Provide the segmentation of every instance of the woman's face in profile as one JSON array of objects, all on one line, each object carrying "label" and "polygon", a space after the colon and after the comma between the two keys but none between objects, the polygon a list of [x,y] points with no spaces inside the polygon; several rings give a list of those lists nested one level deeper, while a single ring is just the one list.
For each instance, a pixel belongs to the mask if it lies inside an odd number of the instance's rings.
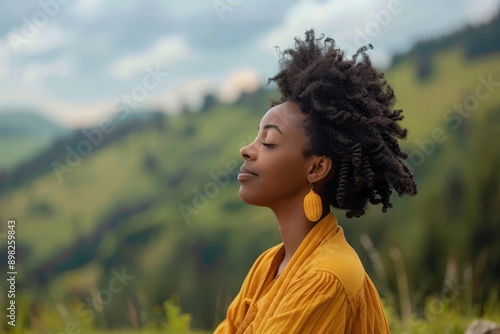
[{"label": "woman's face in profile", "polygon": [[245,160],[238,178],[240,185],[240,197],[246,203],[254,205],[271,207],[289,200],[301,200],[309,190],[309,184],[307,180],[307,167],[309,159],[304,157],[303,152],[308,146],[308,139],[302,124],[307,116],[301,111],[298,105],[292,102],[285,102],[270,109],[263,117],[259,125],[259,131],[255,141],[241,149],[240,154]]}]

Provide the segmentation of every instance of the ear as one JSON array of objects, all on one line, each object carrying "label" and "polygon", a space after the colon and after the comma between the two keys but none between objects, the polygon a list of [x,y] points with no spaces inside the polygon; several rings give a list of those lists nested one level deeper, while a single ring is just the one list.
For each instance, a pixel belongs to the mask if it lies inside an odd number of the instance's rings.
[{"label": "ear", "polygon": [[312,183],[316,183],[325,179],[329,176],[330,172],[332,169],[332,161],[330,157],[324,156],[312,156],[310,164],[307,171],[308,172],[307,177],[308,182]]}]

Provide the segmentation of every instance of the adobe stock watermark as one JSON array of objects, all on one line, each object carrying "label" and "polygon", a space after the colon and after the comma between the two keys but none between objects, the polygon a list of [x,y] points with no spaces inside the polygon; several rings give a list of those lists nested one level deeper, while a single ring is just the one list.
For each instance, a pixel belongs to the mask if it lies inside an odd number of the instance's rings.
[{"label": "adobe stock watermark", "polygon": [[[462,125],[464,119],[469,118],[479,107],[482,101],[487,100],[496,90],[500,85],[500,81],[494,81],[491,73],[485,79],[482,75],[477,77],[479,82],[475,87],[474,92],[466,96],[460,103],[456,103],[450,108],[445,111],[443,115],[443,120],[450,125],[451,129],[456,130]],[[415,168],[422,165],[426,159],[434,153],[438,144],[444,143],[448,138],[444,129],[439,126],[432,130],[430,138],[426,138],[422,140],[416,139],[414,142],[418,148],[410,152],[407,162],[408,166],[413,173]]]},{"label": "adobe stock watermark", "polygon": [[429,323],[436,321],[453,303],[457,301],[460,296],[467,288],[465,285],[460,285],[450,284],[450,282],[445,282],[445,285],[439,297],[431,297],[426,304],[424,310],[424,319],[411,317],[409,321],[410,328],[418,333],[426,333],[428,332],[427,328]]},{"label": "adobe stock watermark", "polygon": [[[111,304],[115,295],[122,292],[136,276],[128,274],[125,267],[120,272],[114,269],[111,270],[112,277],[105,288],[100,289],[94,288],[90,291],[90,297],[87,298],[86,303],[80,302],[76,309],[76,314],[83,319],[85,323],[90,324],[95,318],[97,313],[103,312],[105,306]],[[71,320],[65,323],[64,332],[52,333],[53,334],[81,334],[82,329],[75,320]]]},{"label": "adobe stock watermark", "polygon": [[[385,8],[378,10],[374,10],[370,13],[371,19],[364,24],[363,28],[357,27],[354,28],[354,42],[357,46],[370,44],[370,40],[380,35],[384,28],[387,28],[391,23],[394,17],[398,15],[403,12],[404,6],[400,0],[389,0],[386,4]],[[406,0],[406,2],[410,2],[413,0]]]},{"label": "adobe stock watermark", "polygon": [[214,0],[212,3],[216,12],[218,15],[220,20],[224,22],[225,16],[224,18],[225,13],[234,11],[236,7],[238,7],[242,2],[242,0]]},{"label": "adobe stock watermark", "polygon": [[37,37],[41,29],[43,29],[60,11],[62,6],[67,5],[74,0],[41,0],[37,2],[41,9],[37,11],[29,18],[25,16],[22,17],[23,25],[17,32],[9,32],[8,37],[9,41],[14,51],[17,53],[20,46],[28,44],[32,40]]},{"label": "adobe stock watermark", "polygon": [[239,162],[233,160],[228,162],[225,169],[217,172],[210,171],[209,174],[213,181],[206,183],[201,189],[197,188],[193,188],[192,191],[194,195],[191,199],[189,204],[183,203],[178,204],[178,209],[187,225],[191,222],[191,216],[200,214],[201,210],[205,209],[210,204],[210,200],[218,196],[220,192],[220,190],[228,186],[232,178],[236,176],[239,172],[240,166]]},{"label": "adobe stock watermark", "polygon": [[[464,120],[470,117],[480,107],[481,101],[484,101],[492,95],[500,85],[500,81],[494,81],[491,73],[485,78],[483,75],[477,77],[479,82],[475,87],[474,92],[468,95],[460,102],[455,104],[450,108],[446,109],[443,115],[443,119],[445,123],[449,124],[452,130],[456,130],[462,125]],[[406,164],[413,174],[416,168],[424,164],[427,158],[434,154],[438,145],[442,144],[448,140],[448,136],[443,128],[437,127],[432,130],[430,137],[421,140],[417,139],[414,140],[415,145],[418,147],[410,152]],[[395,175],[388,171],[385,175],[387,179],[393,179]]]},{"label": "adobe stock watermark", "polygon": [[[76,167],[80,165],[84,157],[90,155],[94,149],[101,145],[105,135],[112,133],[116,127],[110,118],[104,118],[99,121],[97,128],[81,130],[81,133],[87,138],[81,140],[72,148],[69,144],[65,148],[66,152],[65,163],[54,161],[51,164],[60,184],[63,180],[64,173],[72,173]],[[131,109],[137,108],[139,104],[146,99],[150,92],[157,88],[169,74],[161,70],[158,64],[154,70],[151,66],[146,68],[147,74],[143,79],[141,84],[134,86],[128,94],[122,94],[118,100],[114,100],[112,110],[118,120],[122,121],[126,119]]]}]

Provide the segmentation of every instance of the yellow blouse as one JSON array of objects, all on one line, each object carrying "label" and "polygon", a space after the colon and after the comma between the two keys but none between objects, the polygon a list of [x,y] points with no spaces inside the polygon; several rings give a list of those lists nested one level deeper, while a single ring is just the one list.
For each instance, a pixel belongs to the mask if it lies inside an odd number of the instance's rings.
[{"label": "yellow blouse", "polygon": [[296,334],[351,333],[390,333],[378,293],[365,271],[358,256],[345,239],[343,229],[338,225],[335,216],[330,213],[309,232],[288,264],[279,276],[275,277],[280,263],[283,259],[285,251],[282,243],[266,251],[257,259],[244,281],[240,291],[229,307],[226,318],[216,329],[214,334]]}]

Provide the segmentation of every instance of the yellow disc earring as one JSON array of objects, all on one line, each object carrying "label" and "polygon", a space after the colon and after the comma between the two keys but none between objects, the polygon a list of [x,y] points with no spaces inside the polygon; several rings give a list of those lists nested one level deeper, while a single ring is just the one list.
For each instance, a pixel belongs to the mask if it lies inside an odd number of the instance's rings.
[{"label": "yellow disc earring", "polygon": [[322,202],[321,198],[318,194],[313,191],[314,185],[311,183],[310,185],[311,189],[309,193],[304,197],[303,205],[305,214],[308,220],[312,222],[318,221],[321,217],[322,213]]}]

